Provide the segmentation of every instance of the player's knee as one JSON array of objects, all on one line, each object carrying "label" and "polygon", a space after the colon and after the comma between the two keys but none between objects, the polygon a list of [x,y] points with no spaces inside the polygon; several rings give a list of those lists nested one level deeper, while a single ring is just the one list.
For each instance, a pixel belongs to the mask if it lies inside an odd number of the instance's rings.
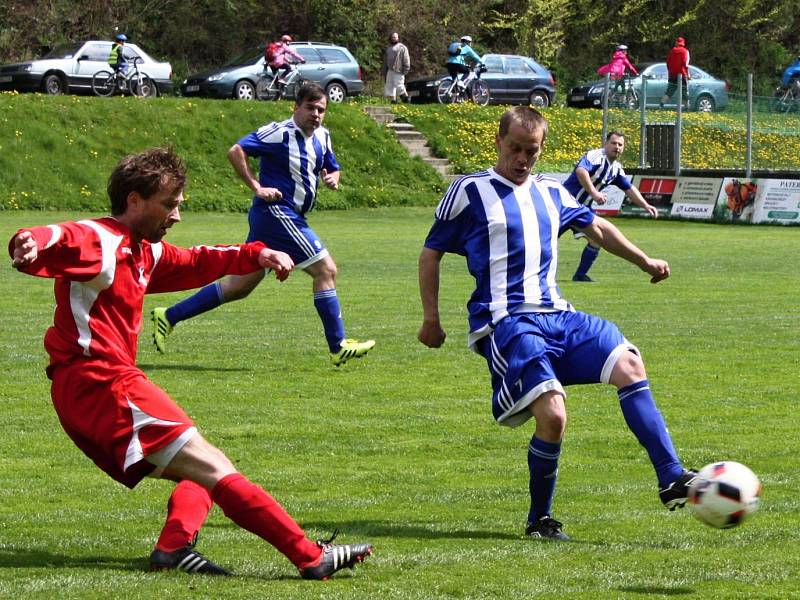
[{"label": "player's knee", "polygon": [[619,388],[643,380],[647,378],[646,370],[643,362],[640,356],[632,350],[621,354],[613,369],[609,383]]},{"label": "player's knee", "polygon": [[548,441],[553,441],[560,440],[563,436],[565,431],[567,420],[566,409],[563,396],[555,391],[541,396],[532,404],[532,409],[536,422],[537,435]]}]

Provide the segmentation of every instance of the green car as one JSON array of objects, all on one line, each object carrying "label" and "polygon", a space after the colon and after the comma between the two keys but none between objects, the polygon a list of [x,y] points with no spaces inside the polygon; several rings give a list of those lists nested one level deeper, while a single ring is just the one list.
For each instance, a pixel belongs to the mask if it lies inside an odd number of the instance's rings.
[{"label": "green car", "polygon": [[[728,83],[713,76],[698,67],[689,65],[690,78],[688,82],[689,103],[691,109],[702,112],[712,112],[724,109],[728,103],[728,92],[730,87]],[[639,76],[631,77],[630,84],[635,93],[636,101],[627,102],[628,108],[638,108],[642,85],[642,77],[647,79],[647,90],[646,107],[658,107],[668,83],[666,63],[644,63],[636,66]],[[603,99],[604,80],[579,85],[572,88],[567,96],[567,106],[580,108],[602,108]],[[677,90],[672,98],[665,102],[664,106],[674,108],[677,101]]]}]

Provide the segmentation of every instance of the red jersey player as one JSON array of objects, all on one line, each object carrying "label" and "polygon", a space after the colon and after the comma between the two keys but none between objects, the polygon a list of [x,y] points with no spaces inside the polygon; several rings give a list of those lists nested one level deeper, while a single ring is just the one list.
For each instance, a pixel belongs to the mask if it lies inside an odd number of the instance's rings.
[{"label": "red jersey player", "polygon": [[373,551],[370,544],[337,545],[332,540],[313,542],[274,498],[238,472],[226,455],[203,438],[188,415],[162,390],[153,384],[134,363],[145,294],[201,287],[227,274],[245,274],[261,269],[273,269],[280,280],[286,279],[294,265],[289,255],[265,247],[261,242],[234,246],[197,246],[186,250],[161,241],[168,229],[181,220],[179,211],[186,179],[184,163],[169,149],[157,148],[121,159],[108,182],[112,216],[19,230],[8,243],[13,266],[26,274],[55,279],[56,307],[53,326],[46,331],[45,346],[50,358],[47,374],[52,381],[51,396],[63,428],[79,448],[111,477],[133,489],[146,475],[178,481],[170,499],[166,523],[150,557],[151,570],[180,569],[189,572],[223,575],[230,574],[193,549],[197,533],[215,502],[231,520],[275,546],[298,568],[303,579],[325,579],[343,567],[351,567]]}]

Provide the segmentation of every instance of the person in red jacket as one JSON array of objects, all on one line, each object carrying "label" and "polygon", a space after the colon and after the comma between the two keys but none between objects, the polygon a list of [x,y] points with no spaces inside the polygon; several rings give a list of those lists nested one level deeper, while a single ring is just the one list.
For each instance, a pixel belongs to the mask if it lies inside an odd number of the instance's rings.
[{"label": "person in red jacket", "polygon": [[197,533],[215,502],[229,519],[273,545],[295,565],[304,579],[325,579],[343,567],[351,567],[373,551],[370,544],[334,545],[331,540],[314,542],[271,495],[241,474],[227,457],[201,435],[190,416],[136,366],[136,354],[145,294],[182,290],[203,286],[226,274],[244,274],[272,268],[280,281],[287,278],[294,265],[290,256],[258,242],[235,246],[196,246],[187,250],[162,241],[171,227],[178,223],[186,178],[184,162],[169,148],[157,148],[121,159],[108,181],[111,216],[19,229],[7,246],[14,268],[29,275],[54,279],[56,306],[53,324],[45,334],[45,347],[51,359],[45,372],[52,381],[51,397],[62,427],[76,445],[108,475],[131,489],[147,476],[177,481],[169,501],[167,519],[150,558],[150,570],[176,570],[222,576],[230,573],[194,550]]},{"label": "person in red jacket", "polygon": [[689,108],[688,81],[690,77],[688,68],[690,56],[683,37],[678,37],[675,42],[675,46],[669,51],[666,62],[668,77],[668,85],[664,95],[660,100],[660,108],[672,97],[677,89],[677,79],[680,74],[682,81],[682,97],[687,109]]}]

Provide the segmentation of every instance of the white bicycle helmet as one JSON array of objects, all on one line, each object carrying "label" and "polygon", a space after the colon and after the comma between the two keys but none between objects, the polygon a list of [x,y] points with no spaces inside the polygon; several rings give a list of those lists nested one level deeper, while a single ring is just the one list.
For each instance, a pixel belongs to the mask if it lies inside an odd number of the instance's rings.
[{"label": "white bicycle helmet", "polygon": [[472,40],[471,36],[465,35],[460,38],[460,41],[466,43],[472,43],[473,40]]},{"label": "white bicycle helmet", "polygon": [[626,51],[626,53],[628,49],[627,45],[621,44],[617,46],[615,50],[618,51]]}]

